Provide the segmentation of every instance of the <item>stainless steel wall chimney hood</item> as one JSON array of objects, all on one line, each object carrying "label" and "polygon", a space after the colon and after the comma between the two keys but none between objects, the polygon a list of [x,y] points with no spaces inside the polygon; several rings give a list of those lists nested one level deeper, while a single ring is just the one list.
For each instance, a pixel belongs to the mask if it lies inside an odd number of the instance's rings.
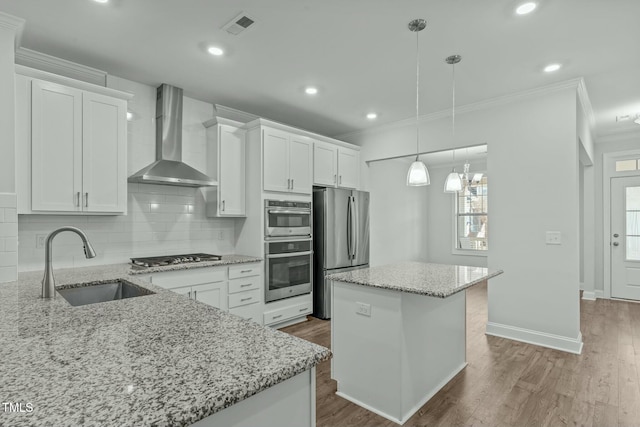
[{"label": "stainless steel wall chimney hood", "polygon": [[157,88],[156,111],[156,161],[127,178],[129,182],[146,183],[194,187],[213,186],[217,185],[217,181],[186,164],[182,162],[182,135],[183,89],[164,84]]}]

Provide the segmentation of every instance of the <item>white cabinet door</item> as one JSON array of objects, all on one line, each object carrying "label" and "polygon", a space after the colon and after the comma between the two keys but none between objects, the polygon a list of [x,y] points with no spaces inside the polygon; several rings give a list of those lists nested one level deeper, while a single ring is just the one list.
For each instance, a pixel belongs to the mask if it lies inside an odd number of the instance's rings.
[{"label": "white cabinet door", "polygon": [[47,82],[34,80],[32,84],[32,119],[31,123],[32,137],[32,211],[77,211],[81,210],[79,198],[82,191],[82,91]]},{"label": "white cabinet door", "polygon": [[314,178],[313,184],[330,187],[335,187],[337,184],[337,147],[331,144],[319,142],[314,142],[314,166],[313,170]]},{"label": "white cabinet door", "polygon": [[358,188],[359,178],[359,152],[348,148],[338,147],[338,187],[357,189]]},{"label": "white cabinet door", "polygon": [[191,298],[203,303],[220,309],[226,311],[228,310],[227,297],[227,281],[221,282],[211,283],[194,286],[190,289],[192,290]]},{"label": "white cabinet door", "polygon": [[263,128],[263,187],[265,191],[273,191],[290,192],[289,163],[289,134],[267,128]]},{"label": "white cabinet door", "polygon": [[219,170],[218,183],[218,188],[219,194],[218,207],[220,216],[242,216],[246,215],[245,204],[245,134],[243,130],[227,125],[219,125],[218,144],[219,144],[218,165]]},{"label": "white cabinet door", "polygon": [[83,165],[82,169],[83,181],[83,211],[90,212],[125,212],[127,200],[126,175],[126,140],[127,136],[126,123],[126,101],[102,95],[83,92],[83,141],[82,148]]},{"label": "white cabinet door", "polygon": [[313,143],[311,139],[307,137],[295,135],[291,135],[289,147],[289,177],[291,180],[290,191],[295,193],[308,194],[312,194],[312,185],[313,171],[312,167]]}]

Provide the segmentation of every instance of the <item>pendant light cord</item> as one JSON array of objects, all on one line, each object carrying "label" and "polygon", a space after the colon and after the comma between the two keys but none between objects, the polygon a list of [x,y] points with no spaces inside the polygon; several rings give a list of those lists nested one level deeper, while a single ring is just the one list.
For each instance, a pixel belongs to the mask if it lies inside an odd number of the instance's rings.
[{"label": "pendant light cord", "polygon": [[420,66],[419,61],[419,31],[416,31],[416,148],[416,162],[419,158],[419,133],[420,135],[419,128],[419,70]]},{"label": "pendant light cord", "polygon": [[453,169],[455,172],[455,156],[456,152],[455,145],[455,62],[452,65],[452,141],[454,145],[453,154]]}]

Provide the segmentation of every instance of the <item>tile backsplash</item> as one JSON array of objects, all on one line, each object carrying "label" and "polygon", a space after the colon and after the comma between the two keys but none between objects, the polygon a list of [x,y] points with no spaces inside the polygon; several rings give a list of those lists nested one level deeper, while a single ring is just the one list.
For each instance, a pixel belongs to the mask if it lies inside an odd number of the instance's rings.
[{"label": "tile backsplash", "polygon": [[17,279],[17,249],[18,219],[16,207],[16,194],[0,193],[0,283],[13,281]]},{"label": "tile backsplash", "polygon": [[53,244],[53,268],[73,267],[128,262],[130,257],[202,252],[217,254],[232,254],[235,246],[235,218],[207,218],[205,214],[205,202],[201,189],[148,184],[128,183],[128,215],[121,216],[19,215],[18,224],[18,271],[38,270],[44,268],[44,248],[41,244],[48,233],[61,226],[72,225],[85,231],[97,253],[96,259],[85,259],[81,241],[75,233],[62,233],[55,237]]}]

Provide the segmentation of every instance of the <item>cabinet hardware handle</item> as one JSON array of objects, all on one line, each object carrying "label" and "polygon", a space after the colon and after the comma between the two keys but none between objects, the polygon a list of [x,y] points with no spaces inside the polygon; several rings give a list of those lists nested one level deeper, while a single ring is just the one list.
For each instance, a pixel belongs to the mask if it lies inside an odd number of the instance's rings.
[{"label": "cabinet hardware handle", "polygon": [[337,181],[337,174],[334,174],[334,178],[333,182],[336,183]]},{"label": "cabinet hardware handle", "polygon": [[85,207],[88,207],[88,192],[86,192],[85,195]]},{"label": "cabinet hardware handle", "polygon": [[78,207],[80,207],[80,201],[81,197],[80,192],[77,192],[77,196],[76,205]]},{"label": "cabinet hardware handle", "polygon": [[287,179],[287,189],[290,189],[290,179]]},{"label": "cabinet hardware handle", "polygon": [[619,246],[619,243],[617,242],[613,242],[613,246]]},{"label": "cabinet hardware handle", "polygon": [[247,297],[249,298],[243,298],[242,297],[241,302],[248,301],[252,299],[252,297]]},{"label": "cabinet hardware handle", "polygon": [[248,284],[243,284],[239,286],[241,287],[245,287],[253,285],[250,283],[246,283]]},{"label": "cabinet hardware handle", "polygon": [[342,175],[340,175],[339,178],[339,184],[343,183],[342,182]]},{"label": "cabinet hardware handle", "polygon": [[279,318],[282,317],[282,314],[274,316],[273,317],[274,320]]},{"label": "cabinet hardware handle", "polygon": [[298,311],[300,312],[306,311],[309,309],[307,308],[303,308]]},{"label": "cabinet hardware handle", "polygon": [[293,191],[294,187],[294,179],[291,179],[291,188]]},{"label": "cabinet hardware handle", "polygon": [[194,293],[194,300],[198,301],[197,300],[197,290],[195,290]]},{"label": "cabinet hardware handle", "polygon": [[222,203],[222,211],[225,211],[226,207],[225,204],[225,200],[223,200]]},{"label": "cabinet hardware handle", "polygon": [[241,270],[241,273],[248,273],[252,271],[252,269],[247,269],[249,270]]},{"label": "cabinet hardware handle", "polygon": [[191,291],[189,291],[188,294],[188,298],[191,299]]},{"label": "cabinet hardware handle", "polygon": [[620,236],[619,235],[618,233],[614,233],[616,234],[612,234],[614,235],[612,236],[616,238]]}]

